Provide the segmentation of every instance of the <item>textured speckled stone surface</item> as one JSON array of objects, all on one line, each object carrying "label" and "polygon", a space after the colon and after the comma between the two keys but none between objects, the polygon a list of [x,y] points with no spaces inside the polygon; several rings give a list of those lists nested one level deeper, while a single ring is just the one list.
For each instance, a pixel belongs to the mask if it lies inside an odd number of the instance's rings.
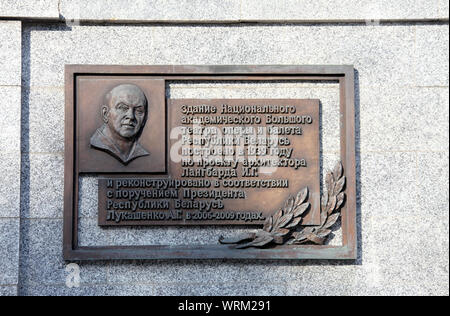
[{"label": "textured speckled stone surface", "polygon": [[105,0],[96,0],[92,1],[82,0],[61,0],[61,14],[67,20],[87,20],[117,22],[131,21],[138,22],[154,21],[175,22],[193,22],[200,21],[223,22],[256,21],[333,21],[340,20],[347,21],[381,19],[427,19],[448,18],[448,12],[444,12],[445,2],[441,1],[413,0],[392,1],[378,0],[369,2],[350,0],[338,1],[334,0],[330,1],[273,0],[206,0],[202,1],[196,0],[192,1],[184,0],[179,1],[171,0],[136,0],[130,8],[125,0],[119,0],[113,4]]},{"label": "textured speckled stone surface", "polygon": [[[414,215],[419,217],[421,210],[415,206],[417,202],[418,193],[417,182],[417,153],[383,153],[363,154],[361,161],[361,189],[362,195],[361,197],[362,207],[372,210],[376,210],[376,214],[380,216],[400,216],[406,212],[409,216]],[[390,205],[396,205],[396,208],[388,207]]]},{"label": "textured speckled stone surface", "polygon": [[[24,72],[24,83],[33,87],[64,87],[64,64],[70,64],[155,64],[155,50],[153,42],[151,28],[139,26],[114,26],[110,27],[98,26],[80,26],[68,27],[61,25],[56,27],[57,32],[55,33],[55,26],[44,26],[34,25],[24,32],[24,39],[23,44],[26,49],[30,49],[33,53],[24,60],[24,64],[41,73],[31,72]],[[37,43],[46,42],[45,47]],[[127,46],[126,52],[122,49]],[[62,110],[64,105],[60,104]]]},{"label": "textured speckled stone surface", "polygon": [[0,247],[0,272],[0,285],[16,285],[18,282],[18,272],[19,250],[19,219],[4,219],[0,218],[0,236],[1,240]]},{"label": "textured speckled stone surface", "polygon": [[[15,85],[19,86],[21,82],[21,22],[17,21],[0,21],[0,85]],[[2,11],[0,7],[0,12]]]},{"label": "textured speckled stone surface", "polygon": [[140,0],[134,1],[130,6],[127,0],[120,0],[112,2],[103,0],[61,0],[61,14],[67,20],[88,20],[123,21],[188,21],[192,22],[199,21],[239,21],[241,0]]},{"label": "textured speckled stone surface", "polygon": [[21,90],[20,86],[0,86],[0,125],[2,129],[1,131],[0,144],[0,155],[7,154],[20,154],[21,124]]},{"label": "textured speckled stone surface", "polygon": [[[20,201],[20,172],[21,168],[20,164],[21,160],[20,151],[21,127],[21,88],[18,86],[0,86],[0,124],[1,128],[0,139],[0,168],[2,171],[2,177],[0,183],[0,217],[19,217]],[[18,37],[17,41],[21,40]]]},{"label": "textured speckled stone surface", "polygon": [[449,1],[447,0],[438,0],[439,6],[439,15],[448,18],[449,16]]},{"label": "textured speckled stone surface", "polygon": [[[448,152],[426,152],[418,154],[418,159],[417,166],[419,174],[417,181],[419,189],[418,194],[420,200],[426,201],[426,203],[420,205],[421,212],[431,216],[446,225],[448,231],[449,207],[447,202],[449,198],[449,154]],[[447,249],[448,247],[448,240],[447,242]]]},{"label": "textured speckled stone surface", "polygon": [[417,41],[415,70],[416,74],[416,85],[421,86],[449,86],[449,28],[448,23],[441,25],[418,25],[416,31]]},{"label": "textured speckled stone surface", "polygon": [[264,282],[241,283],[237,283],[232,284],[227,282],[228,283],[203,283],[181,284],[177,283],[169,284],[158,284],[153,287],[157,295],[166,296],[196,296],[194,295],[206,296],[210,295],[217,296],[280,296],[286,295],[286,289],[287,287],[285,283],[272,282],[262,283]]},{"label": "textured speckled stone surface", "polygon": [[[68,274],[65,270],[68,263],[62,259],[62,220],[58,219],[26,219],[22,221],[21,233],[22,235],[21,243],[22,259],[20,263],[21,281],[20,285],[23,289],[33,285],[37,286],[54,285],[65,285]],[[80,264],[80,281],[82,285],[105,284],[107,269],[106,263],[100,262],[85,262]]]},{"label": "textured speckled stone surface", "polygon": [[153,285],[117,285],[119,286],[111,285],[82,285],[79,287],[69,288],[62,285],[48,285],[50,286],[33,284],[22,289],[21,295],[30,296],[153,296],[157,294]]},{"label": "textured speckled stone surface", "polygon": [[280,0],[276,1],[266,0],[242,0],[242,19],[247,20],[289,20],[300,21],[304,20],[308,21],[327,20],[366,20],[389,19],[412,19],[439,18],[449,17],[444,13],[439,10],[439,5],[435,1],[419,0],[385,1],[387,0],[364,1],[358,0],[307,1],[295,0]]},{"label": "textured speckled stone surface", "polygon": [[20,296],[36,296],[40,297],[49,296],[109,296],[114,294],[111,291],[112,287],[108,286],[99,285],[89,286],[84,285],[77,287],[70,288],[64,285],[53,285],[31,284],[27,284],[20,287]]},{"label": "textured speckled stone surface", "polygon": [[[19,217],[20,203],[20,172],[21,168],[20,163],[21,159],[20,152],[21,126],[21,88],[18,86],[0,86],[0,124],[1,128],[0,141],[0,168],[2,171],[2,179],[0,182],[0,217]],[[21,40],[18,37],[17,41]]]},{"label": "textured speckled stone surface", "polygon": [[[0,288],[0,296],[7,295],[17,295],[19,256],[19,244],[20,228],[19,224],[20,208],[20,187],[21,165],[20,143],[21,135],[21,43],[22,26],[20,21],[0,21],[0,168],[1,172],[0,181],[0,286],[5,285],[9,286]],[[0,13],[2,11],[0,3]]]},{"label": "textured speckled stone surface", "polygon": [[40,154],[29,154],[24,155],[22,169],[22,182],[23,190],[28,193],[22,196],[22,204],[23,208],[21,216],[25,218],[63,218],[64,163],[64,157],[60,154]]},{"label": "textured speckled stone surface", "polygon": [[[415,78],[411,71],[414,67],[415,60],[415,26],[403,25],[390,25],[377,27],[358,25],[320,25],[312,27],[307,25],[217,26],[147,26],[137,25],[133,26],[74,26],[70,28],[63,26],[53,27],[31,26],[24,31],[24,47],[33,51],[32,55],[24,62],[37,71],[25,72],[24,81],[34,87],[42,86],[63,87],[64,64],[150,64],[296,64],[354,64],[359,73],[360,84],[374,86],[387,85],[398,86],[415,84]],[[436,74],[445,76],[445,68]],[[424,59],[433,52],[425,52]],[[122,47],[128,48],[124,53]]]},{"label": "textured speckled stone surface", "polygon": [[7,297],[16,296],[17,294],[17,286],[0,286],[0,297]]},{"label": "textured speckled stone surface", "polygon": [[382,94],[379,89],[361,89],[360,94],[361,111],[360,115],[361,133],[361,151],[378,151],[382,150],[395,151],[448,151],[449,127],[448,88],[417,88],[403,87],[399,88],[385,87]]},{"label": "textured speckled stone surface", "polygon": [[378,0],[369,2],[357,0],[325,1],[280,0],[276,1],[266,0],[135,0],[131,6],[126,0],[117,0],[113,2],[105,0],[23,0],[19,1],[11,0],[1,0],[0,5],[0,17],[13,18],[61,20],[71,23],[79,23],[79,21],[116,22],[220,22],[261,21],[279,22],[318,21],[371,21],[379,19],[394,20],[443,19],[448,18],[448,1],[407,0],[395,1]]},{"label": "textured speckled stone surface", "polygon": [[[260,26],[199,28],[193,27],[159,27],[155,29],[155,38],[154,42],[158,52],[159,63],[192,64],[334,64],[354,64],[359,73],[360,84],[373,85],[379,85],[388,81],[398,86],[401,82],[412,82],[408,68],[413,64],[414,29],[407,26],[388,26],[380,28],[375,27],[342,25],[336,26],[317,26],[312,28],[304,25],[283,25],[269,26]],[[204,41],[197,41],[196,38],[204,38]],[[391,69],[386,73],[386,66]],[[333,46],[333,50],[328,49]]]},{"label": "textured speckled stone surface", "polygon": [[[449,295],[448,125],[448,23],[399,23],[370,26],[357,24],[303,25],[132,25],[73,26],[29,24],[24,29],[23,78],[24,82],[22,130],[22,207],[23,219],[20,294],[29,295],[268,295]],[[153,262],[127,261],[80,263],[82,283],[80,288],[70,289],[65,286],[65,264],[62,258],[62,215],[64,87],[63,72],[66,63],[104,64],[354,64],[356,69],[356,117],[359,250],[356,262],[320,261],[286,262],[264,261],[157,261]],[[171,82],[167,95],[173,98],[234,98],[307,97],[320,98],[323,106],[325,169],[336,159],[338,129],[337,96],[335,87],[279,83],[243,85],[207,83],[198,84]],[[83,245],[107,244],[141,245],[149,242],[179,244],[183,239],[202,243],[227,231],[205,229],[180,232],[177,228],[101,229],[96,225],[96,185],[94,176],[83,179],[81,194],[80,241]],[[431,3],[419,2],[437,9],[442,2]],[[415,5],[410,5],[402,14],[409,15]],[[423,18],[430,12],[422,8],[420,12]],[[393,6],[403,9],[399,3],[384,3]]]},{"label": "textured speckled stone surface", "polygon": [[31,88],[33,89],[23,88],[23,99],[27,106],[23,108],[24,116],[22,119],[24,128],[22,132],[24,136],[22,140],[22,152],[64,152],[64,132],[60,132],[64,130],[64,90],[61,88]]},{"label": "textured speckled stone surface", "polygon": [[0,218],[18,218],[20,215],[20,172],[21,168],[20,159],[20,154],[18,153],[13,154],[9,153],[0,153],[1,160],[0,161],[0,168],[2,172],[2,179],[0,182]]},{"label": "textured speckled stone surface", "polygon": [[[138,261],[134,262],[128,261],[122,261],[111,264],[109,277],[108,278],[112,284],[125,284],[131,281],[135,283],[148,284],[178,283],[180,284],[213,283],[217,284],[232,283],[250,283],[257,279],[262,283],[270,283],[273,279],[273,274],[277,275],[277,280],[280,284],[293,279],[289,274],[291,266],[285,262],[265,261],[248,261],[244,262],[232,261],[219,261],[201,260],[196,262],[176,261],[164,261],[146,262]],[[208,281],[202,280],[208,275]]]},{"label": "textured speckled stone surface", "polygon": [[59,0],[0,0],[0,17],[12,17],[16,18],[37,19],[50,19],[55,20],[59,19],[59,11],[58,6]]}]

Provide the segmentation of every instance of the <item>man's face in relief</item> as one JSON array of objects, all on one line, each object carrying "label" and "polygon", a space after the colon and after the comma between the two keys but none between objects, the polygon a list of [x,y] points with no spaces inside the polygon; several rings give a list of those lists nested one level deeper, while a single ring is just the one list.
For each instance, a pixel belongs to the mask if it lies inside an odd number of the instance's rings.
[{"label": "man's face in relief", "polygon": [[147,100],[141,89],[133,85],[122,85],[113,89],[107,97],[107,104],[103,109],[103,117],[109,128],[112,133],[123,138],[132,140],[138,135],[145,124],[147,113]]}]

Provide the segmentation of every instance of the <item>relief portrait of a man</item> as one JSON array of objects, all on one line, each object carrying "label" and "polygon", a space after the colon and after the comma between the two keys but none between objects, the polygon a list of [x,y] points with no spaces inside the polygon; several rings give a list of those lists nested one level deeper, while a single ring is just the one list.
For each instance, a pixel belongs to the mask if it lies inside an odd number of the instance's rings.
[{"label": "relief portrait of a man", "polygon": [[101,108],[101,116],[103,121],[103,125],[97,129],[90,141],[92,148],[103,151],[118,159],[122,164],[127,165],[132,161],[140,157],[149,156],[150,154],[138,141],[144,129],[148,116],[148,101],[146,96],[142,89],[135,85],[131,84],[123,84],[115,87],[105,95],[104,102]]}]

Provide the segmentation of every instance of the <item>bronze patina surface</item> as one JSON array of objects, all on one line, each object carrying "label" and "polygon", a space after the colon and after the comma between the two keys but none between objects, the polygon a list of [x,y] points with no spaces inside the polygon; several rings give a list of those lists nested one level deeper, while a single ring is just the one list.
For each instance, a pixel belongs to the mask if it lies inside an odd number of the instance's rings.
[{"label": "bronze patina surface", "polygon": [[77,91],[76,123],[77,127],[77,159],[80,173],[110,174],[131,173],[145,174],[150,173],[166,173],[166,143],[165,139],[166,123],[165,98],[165,80],[150,79],[134,76],[128,76],[123,78],[98,76],[79,76],[76,83]]},{"label": "bronze patina surface", "polygon": [[[90,66],[72,65],[66,67],[65,189],[64,222],[64,259],[69,260],[147,259],[356,259],[356,211],[354,72],[353,66]],[[339,83],[341,96],[340,105],[341,165],[327,176],[326,191],[320,192],[319,100],[178,100],[166,99],[165,88],[168,81],[223,81],[256,81],[333,81]],[[208,245],[165,246],[161,245],[129,246],[81,247],[78,243],[79,177],[88,174],[99,175],[99,225],[189,225],[252,224],[259,231],[232,239],[217,238]],[[195,138],[195,125],[223,129],[229,127],[262,128],[275,125],[287,129],[293,126],[303,128],[299,135],[277,135],[284,142],[278,146],[285,151],[274,152],[278,159],[293,159],[286,164],[279,164],[276,170],[268,174],[257,168],[234,168],[223,164],[205,166],[194,159],[197,155],[184,149],[178,142],[183,142],[188,147],[205,149],[204,136]],[[267,113],[234,112],[233,107],[270,105],[295,106],[295,112],[274,114],[271,121],[267,121]],[[166,190],[159,192],[165,180],[176,181],[180,179],[210,181],[211,188],[201,187],[185,192],[185,186],[178,187],[178,192]],[[122,202],[131,202],[129,194],[137,188],[151,191],[159,180],[159,188],[154,192],[145,193],[151,202],[140,210]],[[331,226],[341,217],[343,246],[324,245]],[[224,186],[224,180],[252,183],[273,178],[278,187],[253,187],[239,188]],[[136,220],[108,221],[108,206],[128,213],[141,212]],[[155,209],[164,213],[172,212],[170,220],[141,215]],[[239,220],[226,218],[237,211],[249,211]],[[192,201],[216,201],[215,207],[209,208]],[[184,200],[192,202],[172,207],[175,200]],[[286,120],[274,124],[273,117],[286,116]],[[185,218],[188,212],[197,214],[195,220]],[[192,193],[203,189],[203,195],[192,198]],[[196,113],[187,114],[182,111],[184,105]],[[210,107],[217,107],[218,113],[208,113]],[[290,119],[298,114],[300,118],[290,124]],[[177,135],[173,127],[186,130]],[[242,193],[219,193],[225,189]],[[223,214],[216,218],[208,218],[213,213]],[[217,121],[217,116],[226,116],[225,121]],[[310,124],[303,121],[307,115],[311,117]],[[237,133],[246,134],[245,130],[237,128]],[[115,196],[118,186],[124,191]],[[286,179],[290,185],[279,186]],[[244,150],[252,147],[246,144]]]},{"label": "bronze patina surface", "polygon": [[92,148],[106,152],[117,159],[125,165],[138,158],[151,155],[138,141],[142,133],[148,118],[148,100],[144,92],[136,85],[123,84],[115,87],[105,95],[104,103],[102,106],[101,114],[103,122],[102,126],[98,128],[92,137],[90,143]]},{"label": "bronze patina surface", "polygon": [[[99,201],[99,222],[100,226],[130,225],[261,225],[274,209],[280,208],[288,197],[297,193],[299,187],[308,186],[311,196],[311,209],[302,223],[309,225],[320,225],[320,187],[319,100],[266,99],[236,100],[207,100],[179,99],[168,101],[168,115],[167,134],[171,136],[169,142],[168,172],[164,175],[143,177],[138,175],[127,179],[110,176],[100,180]],[[182,182],[196,181],[195,187],[184,185],[177,187],[167,186],[174,180]]]}]

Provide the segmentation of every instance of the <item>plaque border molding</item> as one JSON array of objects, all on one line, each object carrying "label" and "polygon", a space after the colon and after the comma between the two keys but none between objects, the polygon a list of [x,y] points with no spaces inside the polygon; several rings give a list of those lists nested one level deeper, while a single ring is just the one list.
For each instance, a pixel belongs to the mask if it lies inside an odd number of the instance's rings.
[{"label": "plaque border molding", "polygon": [[[107,260],[218,259],[289,259],[293,260],[310,259],[332,259],[355,260],[357,256],[356,189],[355,105],[355,85],[353,65],[311,65],[297,66],[283,65],[199,66],[151,66],[65,65],[65,170],[63,256],[66,261]],[[78,215],[79,175],[75,151],[76,139],[75,123],[76,113],[76,81],[78,76],[93,76],[144,76],[150,79],[160,79],[174,81],[299,81],[335,81],[339,83],[340,93],[340,158],[345,175],[346,183],[345,193],[347,197],[341,209],[341,219],[343,243],[341,246],[300,244],[282,245],[272,248],[256,248],[236,249],[236,245],[222,245],[224,244],[165,246],[157,245],[135,246],[122,246],[82,247],[78,245]]]}]

